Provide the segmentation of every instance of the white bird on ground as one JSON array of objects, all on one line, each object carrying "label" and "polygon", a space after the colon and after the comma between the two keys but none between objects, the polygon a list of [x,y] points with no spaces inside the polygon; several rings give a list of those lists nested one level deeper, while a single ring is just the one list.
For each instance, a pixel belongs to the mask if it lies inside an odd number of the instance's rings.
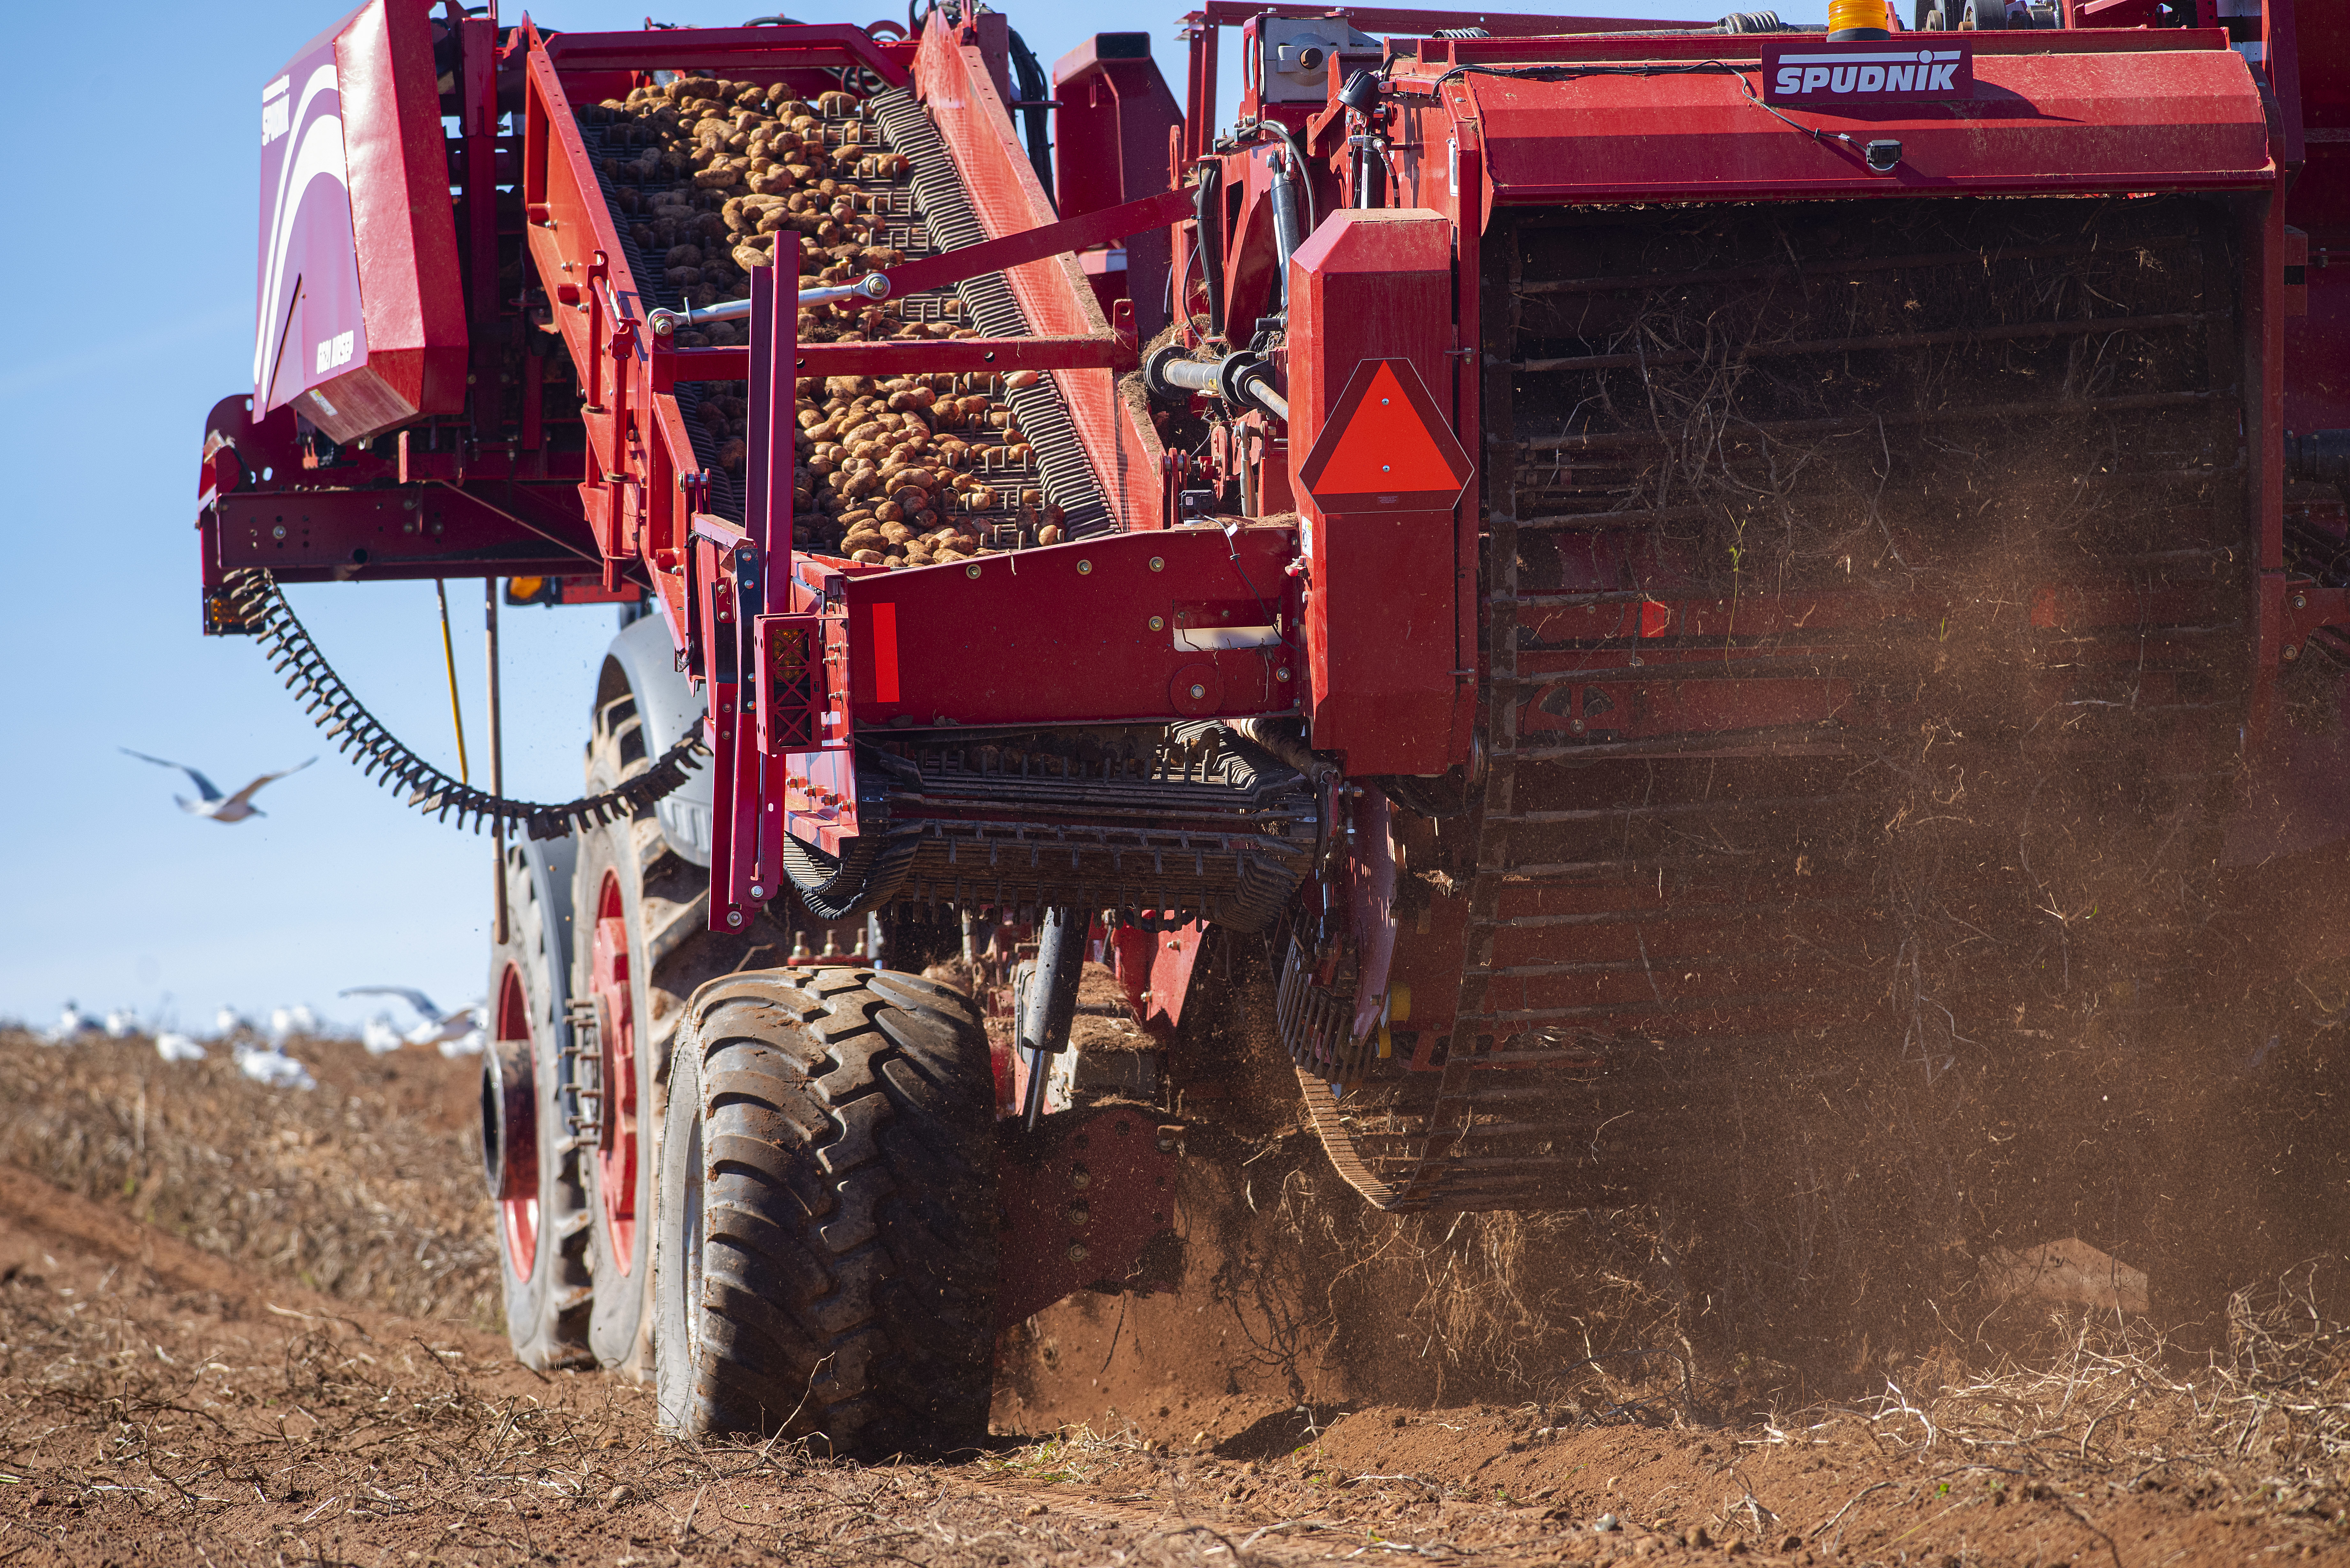
[{"label": "white bird on ground", "polygon": [[265,814],[251,804],[252,797],[264,785],[298,772],[316,762],[316,756],[291,769],[260,774],[233,795],[224,796],[204,774],[192,767],[120,747],[124,753],[157,765],[177,769],[188,774],[202,798],[192,801],[175,795],[174,799],[184,812],[226,824]]},{"label": "white bird on ground", "polygon": [[276,1047],[238,1045],[234,1048],[234,1058],[239,1070],[244,1076],[273,1087],[288,1087],[307,1090],[316,1088],[316,1081],[306,1066]]},{"label": "white bird on ground", "polygon": [[268,1033],[273,1042],[281,1045],[285,1040],[295,1034],[315,1035],[318,1029],[317,1018],[306,1004],[296,1004],[291,1008],[282,1007],[272,1010]]},{"label": "white bird on ground", "polygon": [[366,1021],[362,1026],[362,1045],[370,1055],[381,1056],[400,1049],[406,1043],[403,1037],[393,1026],[388,1014],[379,1012]]},{"label": "white bird on ground", "polygon": [[105,1033],[111,1038],[120,1040],[134,1037],[140,1033],[140,1023],[135,1013],[126,1009],[114,1009],[107,1014],[104,1024]]},{"label": "white bird on ground", "polygon": [[452,1012],[445,1012],[418,989],[391,986],[363,986],[344,989],[339,995],[391,995],[404,1000],[423,1021],[402,1036],[406,1044],[416,1045],[439,1045],[446,1056],[476,1054],[481,1048],[478,1043],[468,1045],[463,1043],[481,1029],[482,1001]]},{"label": "white bird on ground", "polygon": [[173,1031],[167,1031],[157,1034],[155,1044],[158,1054],[167,1062],[192,1062],[204,1060],[207,1054],[205,1047],[188,1035]]},{"label": "white bird on ground", "polygon": [[47,1044],[59,1045],[71,1044],[83,1035],[98,1033],[99,1026],[96,1020],[82,1012],[75,1002],[68,1001],[61,1011],[58,1023],[44,1038]]},{"label": "white bird on ground", "polygon": [[247,1021],[231,1006],[224,1003],[216,1014],[213,1026],[215,1034],[222,1037],[232,1036],[247,1031],[251,1028]]},{"label": "white bird on ground", "polygon": [[485,1049],[486,1031],[477,1023],[464,1033],[442,1038],[439,1043],[439,1052],[445,1059],[453,1060],[462,1056],[480,1054]]}]

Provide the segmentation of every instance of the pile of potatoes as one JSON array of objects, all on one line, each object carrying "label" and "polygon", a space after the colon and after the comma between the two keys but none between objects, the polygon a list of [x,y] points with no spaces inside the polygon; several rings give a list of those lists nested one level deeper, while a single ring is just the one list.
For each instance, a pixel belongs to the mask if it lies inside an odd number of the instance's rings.
[{"label": "pile of potatoes", "polygon": [[[702,306],[747,296],[750,270],[770,265],[778,234],[797,234],[802,287],[845,282],[902,263],[906,254],[881,242],[909,166],[859,115],[856,95],[834,90],[806,103],[784,87],[691,76],[582,109],[581,122],[600,128],[619,219],[682,304]],[[798,383],[795,546],[889,566],[942,564],[1017,545],[1058,543],[1062,519],[1035,485],[1033,454],[1002,394],[1037,379],[1035,371],[1005,375],[842,377]],[[972,337],[961,299],[951,296],[803,307],[796,325],[802,341]],[[709,387],[697,413],[716,449],[716,466],[739,476],[745,460],[743,397]],[[676,337],[681,348],[744,342],[748,324],[716,323]]]},{"label": "pile of potatoes", "polygon": [[[582,109],[581,122],[602,128],[603,169],[614,182],[618,206],[641,252],[684,303],[699,306],[745,296],[748,269],[770,265],[776,234],[787,229],[799,235],[801,276],[814,281],[840,282],[902,262],[903,253],[880,243],[892,192],[907,174],[907,159],[880,146],[879,130],[857,118],[857,99],[844,91],[824,92],[814,104],[799,100],[788,88],[691,76]],[[806,336],[826,338],[863,331],[865,312],[804,311]],[[685,346],[740,340],[731,325],[700,336]]]},{"label": "pile of potatoes", "polygon": [[1020,545],[1059,543],[1063,514],[1046,504],[1032,477],[1035,456],[1001,395],[1036,380],[1034,370],[1009,373],[897,377],[837,377],[799,382],[794,505],[802,544],[862,563],[908,566],[947,563]]}]

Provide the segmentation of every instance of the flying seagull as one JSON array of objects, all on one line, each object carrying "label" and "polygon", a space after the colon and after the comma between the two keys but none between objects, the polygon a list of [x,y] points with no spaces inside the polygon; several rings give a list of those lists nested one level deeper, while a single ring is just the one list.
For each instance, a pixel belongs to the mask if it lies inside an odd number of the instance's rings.
[{"label": "flying seagull", "polygon": [[193,801],[175,795],[174,799],[183,811],[226,824],[265,814],[250,803],[253,796],[263,786],[309,766],[317,760],[316,756],[291,769],[261,774],[234,794],[224,797],[215,785],[202,773],[192,767],[120,747],[124,753],[157,765],[177,769],[186,774],[198,790],[201,798]]},{"label": "flying seagull", "polygon": [[398,997],[404,1001],[427,1023],[437,1023],[444,1016],[443,1012],[427,994],[417,989],[385,985],[370,985],[343,989],[338,994],[343,997],[357,995],[389,995]]},{"label": "flying seagull", "polygon": [[[469,1054],[479,1045],[467,1046],[466,1042],[482,1025],[482,1007],[479,1002],[452,1012],[445,1012],[419,989],[392,986],[365,986],[344,989],[339,995],[394,995],[405,1001],[424,1021],[404,1035],[406,1044],[442,1046],[444,1055]],[[369,1051],[379,1054],[374,1041],[380,1037],[370,1035]],[[453,1044],[458,1048],[453,1054],[449,1048]],[[383,1050],[397,1048],[386,1044]]]}]

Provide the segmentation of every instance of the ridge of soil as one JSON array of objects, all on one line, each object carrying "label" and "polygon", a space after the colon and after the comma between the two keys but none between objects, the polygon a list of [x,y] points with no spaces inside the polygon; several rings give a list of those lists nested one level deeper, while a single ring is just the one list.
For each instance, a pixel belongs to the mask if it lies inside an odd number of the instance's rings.
[{"label": "ridge of soil", "polygon": [[[432,1288],[440,1310],[401,1312],[400,1257],[461,1257],[473,1238],[432,1232],[441,1212],[488,1231],[467,1139],[473,1064],[409,1053],[375,1064],[337,1042],[297,1043],[322,1087],[254,1098],[215,1071],[167,1068],[139,1041],[51,1049],[0,1035],[0,1079],[17,1089],[0,1179],[0,1562],[113,1564],[175,1558],[214,1563],[909,1563],[949,1568],[1112,1563],[1286,1563],[1402,1555],[1469,1563],[1672,1562],[2143,1563],[2345,1554],[2350,1407],[2343,1342],[2247,1308],[2237,1330],[2262,1356],[2259,1381],[2236,1363],[2201,1367],[2077,1318],[2002,1366],[1926,1360],[1871,1397],[1770,1407],[1771,1375],[1683,1365],[1645,1345],[1604,1345],[1589,1366],[1522,1379],[1514,1397],[1456,1363],[1456,1393],[1367,1376],[1334,1360],[1282,1257],[1297,1245],[1298,1180],[1230,1189],[1224,1164],[1187,1178],[1183,1288],[1157,1297],[1075,1297],[1006,1336],[994,1441],[983,1452],[862,1467],[775,1444],[679,1445],[659,1435],[648,1390],[605,1376],[527,1371],[470,1312],[468,1275],[452,1268]],[[299,1154],[310,1179],[281,1186],[244,1229],[203,1224],[203,1200]],[[286,1239],[332,1230],[363,1189],[380,1211],[329,1254]],[[378,1163],[437,1147],[465,1163],[438,1176]],[[1424,1369],[1443,1358],[1414,1339],[1391,1360]],[[328,1254],[351,1266],[306,1283],[299,1272]],[[140,1212],[194,1220],[175,1235]]]}]

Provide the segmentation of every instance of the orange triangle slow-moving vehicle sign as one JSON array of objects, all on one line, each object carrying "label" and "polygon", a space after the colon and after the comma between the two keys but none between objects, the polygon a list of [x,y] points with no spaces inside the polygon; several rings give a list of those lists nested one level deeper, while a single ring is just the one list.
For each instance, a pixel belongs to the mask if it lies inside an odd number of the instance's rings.
[{"label": "orange triangle slow-moving vehicle sign", "polygon": [[1299,468],[1300,483],[1324,513],[1419,510],[1451,508],[1472,476],[1473,467],[1411,361],[1399,358],[1363,360],[1356,367]]}]

